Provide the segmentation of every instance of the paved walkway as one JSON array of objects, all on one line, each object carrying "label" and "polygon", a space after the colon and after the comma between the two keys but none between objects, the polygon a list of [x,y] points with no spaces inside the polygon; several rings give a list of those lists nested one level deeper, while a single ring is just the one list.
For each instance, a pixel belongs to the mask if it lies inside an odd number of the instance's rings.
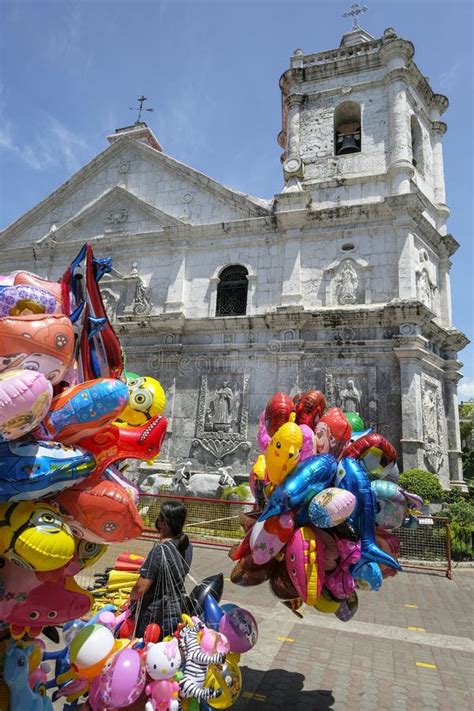
[{"label": "paved walkway", "polygon": [[[356,618],[344,624],[333,616],[307,610],[302,621],[277,601],[266,584],[251,588],[241,588],[230,583],[228,576],[233,565],[225,551],[198,546],[195,550],[192,572],[195,579],[222,571],[227,578],[223,601],[239,603],[253,612],[259,624],[259,640],[257,646],[240,659],[245,689],[233,707],[234,711],[266,711],[272,709],[319,711],[330,709],[341,711],[379,711],[432,709],[463,711],[474,708],[474,675],[472,631],[474,570],[455,570],[451,581],[438,574],[406,572],[384,582],[383,590],[377,593],[363,592],[359,595],[360,606]],[[115,547],[98,565],[102,569],[112,561],[119,548]],[[128,548],[137,552],[143,550],[141,542]]]}]

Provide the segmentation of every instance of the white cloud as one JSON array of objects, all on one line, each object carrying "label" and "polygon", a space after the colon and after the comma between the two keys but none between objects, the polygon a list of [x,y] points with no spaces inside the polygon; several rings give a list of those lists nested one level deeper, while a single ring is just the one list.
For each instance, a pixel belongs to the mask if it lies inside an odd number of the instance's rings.
[{"label": "white cloud", "polygon": [[22,141],[14,136],[14,132],[11,123],[3,122],[3,126],[0,130],[0,150],[16,153],[19,158],[34,170],[41,170],[54,166],[65,166],[68,170],[75,171],[82,165],[88,152],[88,145],[84,139],[70,130],[55,117],[44,111],[36,123],[36,132],[26,141]]},{"label": "white cloud", "polygon": [[440,74],[439,83],[440,88],[444,90],[451,90],[459,81],[462,77],[463,73],[463,65],[460,61],[456,61],[443,72]]},{"label": "white cloud", "polygon": [[465,402],[474,399],[474,377],[464,377],[460,383],[458,387],[458,396],[459,400]]}]

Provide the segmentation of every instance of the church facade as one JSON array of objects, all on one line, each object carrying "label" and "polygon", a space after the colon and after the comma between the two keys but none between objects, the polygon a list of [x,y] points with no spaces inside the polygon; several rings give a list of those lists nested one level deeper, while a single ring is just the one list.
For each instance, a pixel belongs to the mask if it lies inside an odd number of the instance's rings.
[{"label": "church facade", "polygon": [[104,303],[126,352],[127,370],[158,377],[168,395],[169,434],[157,467],[169,471],[186,459],[196,472],[230,466],[234,475],[246,476],[255,456],[257,420],[271,394],[280,389],[294,394],[313,387],[324,391],[329,404],[360,413],[366,423],[386,435],[400,453],[400,468],[419,467],[435,471],[444,486],[463,486],[457,405],[458,353],[468,341],[451,323],[449,271],[457,243],[448,231],[441,141],[447,125],[440,120],[449,102],[433,91],[413,60],[414,46],[389,29],[377,40],[359,27],[344,35],[338,49],[307,55],[296,49],[280,82],[282,98],[282,130],[277,140],[282,148],[283,188],[272,200],[262,200],[234,191],[166,155],[150,129],[142,122],[109,135],[109,146],[61,187],[1,232],[2,271],[24,268],[51,279],[58,278],[86,240],[98,257],[113,256],[113,269],[101,282]]}]

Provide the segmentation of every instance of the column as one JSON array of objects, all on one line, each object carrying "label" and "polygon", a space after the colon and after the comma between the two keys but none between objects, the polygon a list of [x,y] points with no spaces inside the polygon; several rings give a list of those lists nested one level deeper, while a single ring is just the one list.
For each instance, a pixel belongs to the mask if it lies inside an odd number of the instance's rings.
[{"label": "column", "polygon": [[432,125],[431,140],[432,145],[433,165],[434,193],[434,202],[438,205],[445,206],[446,200],[445,188],[444,167],[442,140],[447,128],[446,124],[440,121],[433,121]]},{"label": "column", "polygon": [[399,195],[410,192],[410,180],[414,173],[412,162],[410,136],[408,117],[407,91],[405,81],[401,78],[399,70],[395,70],[391,78],[388,74],[390,82],[388,88],[389,112],[389,165],[388,170],[392,177],[392,194]]},{"label": "column", "polygon": [[451,291],[450,274],[451,262],[448,258],[440,259],[439,266],[439,282],[440,296],[441,318],[443,326],[448,328],[452,326],[452,314]]},{"label": "column", "polygon": [[450,485],[467,491],[466,485],[463,479],[462,457],[457,390],[457,383],[461,377],[458,371],[458,365],[456,361],[451,361],[448,365],[445,376],[445,394],[447,426],[448,448],[447,452],[449,464]]},{"label": "column", "polygon": [[180,246],[173,252],[173,256],[170,268],[170,278],[168,288],[167,298],[164,307],[165,313],[184,313],[184,295],[186,271],[186,246]]},{"label": "column", "polygon": [[287,124],[287,157],[294,156],[299,156],[300,142],[300,107],[304,97],[300,94],[291,94],[286,99],[288,107]]},{"label": "column", "polygon": [[421,365],[418,359],[419,349],[416,343],[409,339],[399,338],[400,346],[394,349],[395,356],[399,359],[400,375],[401,409],[401,428],[402,436],[400,442],[402,450],[403,469],[419,467],[425,468],[422,461],[422,454],[424,445],[422,415],[421,390]]}]

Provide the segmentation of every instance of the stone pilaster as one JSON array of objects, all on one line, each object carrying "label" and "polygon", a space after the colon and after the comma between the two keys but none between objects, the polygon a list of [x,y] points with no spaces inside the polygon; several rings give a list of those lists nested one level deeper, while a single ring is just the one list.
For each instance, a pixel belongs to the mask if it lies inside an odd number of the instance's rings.
[{"label": "stone pilaster", "polygon": [[299,240],[290,240],[285,243],[285,254],[283,262],[283,279],[281,299],[281,307],[289,307],[300,306],[302,301],[301,286],[301,248]]},{"label": "stone pilaster", "polygon": [[461,489],[466,492],[468,490],[463,478],[462,457],[457,390],[457,384],[461,377],[458,370],[460,364],[456,361],[448,361],[445,374],[445,396],[447,425],[449,469],[450,473],[450,485]]},{"label": "stone pilaster", "polygon": [[178,246],[174,252],[170,269],[170,274],[169,283],[166,301],[164,305],[164,313],[184,313],[186,274],[186,246]]},{"label": "stone pilaster", "polygon": [[401,390],[400,394],[401,408],[402,437],[400,441],[402,452],[403,469],[422,466],[421,457],[423,449],[423,443],[422,406],[420,384],[422,370],[420,356],[420,349],[413,339],[400,338],[398,347],[393,350],[399,362],[400,372],[400,384]]}]

